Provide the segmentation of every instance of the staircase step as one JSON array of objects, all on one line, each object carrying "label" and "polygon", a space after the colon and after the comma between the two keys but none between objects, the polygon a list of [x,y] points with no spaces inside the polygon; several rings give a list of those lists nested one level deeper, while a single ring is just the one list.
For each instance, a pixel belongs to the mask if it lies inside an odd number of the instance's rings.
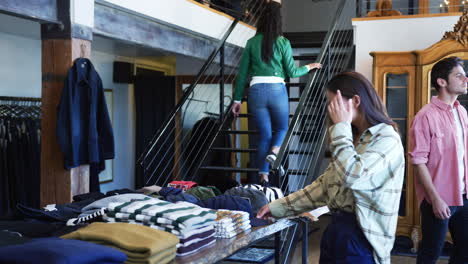
[{"label": "staircase step", "polygon": [[319,131],[293,131],[293,135],[304,135],[313,134],[317,134],[321,132]]},{"label": "staircase step", "polygon": [[256,130],[220,130],[221,133],[236,134],[258,134],[258,131]]},{"label": "staircase step", "polygon": [[305,87],[306,83],[301,83],[289,82],[285,84],[287,85],[285,86],[290,87]]},{"label": "staircase step", "polygon": [[312,155],[316,152],[311,151],[295,150],[294,150],[287,151],[287,154],[290,155]]},{"label": "staircase step", "polygon": [[318,31],[314,32],[285,32],[284,35],[291,42],[291,46],[294,48],[320,48],[322,45],[322,43],[325,38],[327,32],[326,31],[316,32]]},{"label": "staircase step", "polygon": [[228,172],[239,172],[244,173],[251,172],[258,173],[259,171],[259,169],[253,168],[240,168],[216,166],[203,166],[205,167],[200,167],[201,170],[221,171]]},{"label": "staircase step", "polygon": [[249,148],[246,149],[242,148],[228,148],[214,147],[209,150],[211,151],[218,151],[235,152],[240,152],[244,153],[257,152],[257,149]]},{"label": "staircase step", "polygon": [[293,56],[294,60],[307,61],[314,61],[316,60],[318,56],[316,55],[295,55],[297,56]]},{"label": "staircase step", "polygon": [[287,171],[286,169],[286,174],[289,175],[306,175],[308,174],[307,170],[290,169],[289,169]]}]

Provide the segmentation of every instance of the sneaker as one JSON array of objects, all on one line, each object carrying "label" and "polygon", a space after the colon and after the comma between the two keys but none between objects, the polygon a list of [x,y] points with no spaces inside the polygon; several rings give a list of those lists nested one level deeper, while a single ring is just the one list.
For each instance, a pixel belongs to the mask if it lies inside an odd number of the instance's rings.
[{"label": "sneaker", "polygon": [[270,163],[270,165],[273,165],[276,160],[277,156],[277,155],[271,152],[266,156],[266,161]]},{"label": "sneaker", "polygon": [[[266,160],[266,161],[270,163],[270,164],[272,167],[275,161],[276,161],[277,155],[271,152],[267,155]],[[280,177],[281,177],[285,175],[285,171],[283,166],[280,163],[280,166],[278,168],[278,173]]]}]

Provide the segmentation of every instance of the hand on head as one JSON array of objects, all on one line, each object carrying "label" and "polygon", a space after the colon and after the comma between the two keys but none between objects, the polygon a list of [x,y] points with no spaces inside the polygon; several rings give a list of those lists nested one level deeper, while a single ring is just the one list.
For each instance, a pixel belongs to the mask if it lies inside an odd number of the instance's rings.
[{"label": "hand on head", "polygon": [[331,99],[329,104],[328,106],[328,110],[329,116],[332,121],[334,124],[342,122],[352,122],[354,107],[354,103],[352,99],[346,99],[342,97],[340,90],[337,90],[336,96],[335,96]]}]

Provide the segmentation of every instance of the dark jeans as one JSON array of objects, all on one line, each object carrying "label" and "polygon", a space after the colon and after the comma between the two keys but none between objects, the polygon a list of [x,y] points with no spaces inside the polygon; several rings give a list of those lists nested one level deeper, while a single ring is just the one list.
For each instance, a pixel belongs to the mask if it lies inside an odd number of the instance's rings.
[{"label": "dark jeans", "polygon": [[450,230],[454,245],[449,264],[468,264],[468,201],[465,194],[463,202],[464,206],[450,206],[451,218],[442,220],[436,217],[433,213],[432,205],[423,200],[420,207],[421,215],[422,240],[419,248],[417,262],[419,264],[428,264],[435,263],[439,257],[443,248],[447,231]]},{"label": "dark jeans", "polygon": [[320,249],[320,264],[374,264],[373,255],[373,249],[363,233],[357,221],[355,214],[348,213],[341,211],[332,213],[332,220],[325,231],[322,237]]}]

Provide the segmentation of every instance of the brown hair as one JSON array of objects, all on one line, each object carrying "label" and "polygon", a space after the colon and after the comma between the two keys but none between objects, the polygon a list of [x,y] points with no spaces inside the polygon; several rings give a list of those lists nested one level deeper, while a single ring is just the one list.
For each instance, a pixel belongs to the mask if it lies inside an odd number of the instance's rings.
[{"label": "brown hair", "polygon": [[351,99],[354,95],[358,95],[361,99],[360,108],[367,122],[372,126],[383,123],[393,126],[396,131],[398,131],[398,125],[389,117],[385,107],[380,98],[377,94],[372,84],[360,73],[352,71],[346,71],[336,75],[327,83],[326,89],[331,92],[335,93],[339,90],[344,98]]}]

